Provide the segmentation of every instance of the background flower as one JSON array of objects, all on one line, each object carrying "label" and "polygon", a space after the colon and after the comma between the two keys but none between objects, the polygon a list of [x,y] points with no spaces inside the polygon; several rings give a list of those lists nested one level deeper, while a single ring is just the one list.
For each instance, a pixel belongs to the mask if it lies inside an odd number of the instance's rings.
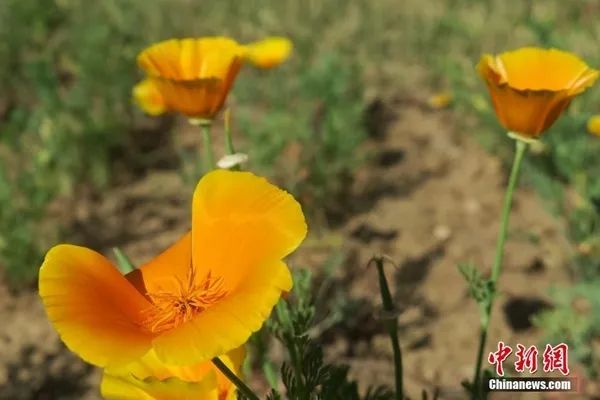
[{"label": "background flower", "polygon": [[[179,112],[189,117],[203,119],[211,119],[220,111],[231,89],[243,62],[247,61],[260,68],[271,68],[283,62],[291,54],[292,44],[288,39],[277,37],[269,38],[243,46],[230,38],[222,37],[205,37],[199,38],[173,39],[154,44],[140,53],[138,57],[138,64],[148,76],[147,80],[134,88],[134,97],[143,110],[154,116],[165,111]],[[161,96],[156,96],[157,91]]]},{"label": "background flower", "polygon": [[546,49],[526,47],[514,51],[506,52],[496,56],[483,55],[477,67],[479,74],[486,81],[498,119],[507,130],[525,139],[534,139],[551,126],[576,95],[593,85],[598,76],[598,71],[588,67],[582,60],[570,53],[554,49]]}]

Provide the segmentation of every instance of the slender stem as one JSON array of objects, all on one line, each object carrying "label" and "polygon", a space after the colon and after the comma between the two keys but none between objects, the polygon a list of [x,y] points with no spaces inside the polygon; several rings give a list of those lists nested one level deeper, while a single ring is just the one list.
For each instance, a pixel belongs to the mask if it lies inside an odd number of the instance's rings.
[{"label": "slender stem", "polygon": [[398,338],[398,334],[396,310],[394,304],[384,271],[384,257],[374,257],[373,260],[378,270],[380,291],[384,310],[384,325],[389,334],[392,346],[394,359],[395,373],[396,399],[399,400],[404,400],[403,383],[403,370],[401,349]]},{"label": "slender stem", "polygon": [[527,143],[520,140],[516,140],[516,150],[512,168],[504,200],[502,212],[500,229],[497,242],[495,259],[493,264],[491,280],[495,283],[498,279],[501,271],[504,254],[504,245],[506,240],[508,228],[510,213],[512,205],[513,193],[517,183],[521,166],[527,147]]},{"label": "slender stem", "polygon": [[212,358],[212,362],[238,389],[241,392],[250,400],[259,400],[259,397],[232,371],[228,368],[224,362],[217,357]]},{"label": "slender stem", "polygon": [[482,316],[479,346],[477,356],[472,389],[472,399],[478,399],[482,386],[480,381],[481,377],[481,368],[488,330],[495,298],[497,282],[501,273],[503,260],[505,243],[507,236],[509,220],[514,190],[518,180],[520,168],[527,148],[527,142],[516,139],[516,149],[508,185],[505,194],[501,218],[501,222],[498,235],[494,262],[490,281],[492,293],[489,301]]},{"label": "slender stem", "polygon": [[214,168],[214,159],[212,146],[211,133],[211,124],[210,122],[204,123],[200,125],[202,130],[203,137],[204,155],[204,169],[206,173]]},{"label": "slender stem", "polygon": [[[226,151],[227,155],[231,155],[235,154],[235,149],[231,133],[231,113],[229,107],[224,114],[224,123],[225,143]],[[237,171],[241,170],[240,164],[232,166],[230,170]]]},{"label": "slender stem", "polygon": [[228,109],[225,111],[224,120],[225,143],[227,155],[231,155],[235,153],[231,132],[230,121],[230,110]]}]

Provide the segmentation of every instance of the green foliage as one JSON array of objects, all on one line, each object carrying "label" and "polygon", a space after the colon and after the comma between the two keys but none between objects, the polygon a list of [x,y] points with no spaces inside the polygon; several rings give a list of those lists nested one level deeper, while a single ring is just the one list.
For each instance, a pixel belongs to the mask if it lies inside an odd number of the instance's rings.
[{"label": "green foliage", "polygon": [[485,323],[485,319],[488,319],[487,311],[494,295],[493,283],[490,279],[486,279],[481,276],[480,269],[475,265],[463,263],[458,265],[459,272],[460,272],[468,286],[470,296],[476,301],[479,307],[483,326]]},{"label": "green foliage", "polygon": [[[311,293],[312,289],[310,272],[303,271],[295,275],[295,284],[292,298],[288,301],[282,300],[277,304],[274,317],[268,322],[268,328],[283,345],[289,357],[289,361],[284,362],[281,368],[281,374],[282,382],[286,389],[285,398],[292,400],[307,400],[311,399],[336,400],[390,400],[394,398],[393,394],[389,389],[382,387],[369,388],[365,396],[360,396],[356,382],[349,380],[347,366],[329,363],[325,362],[321,346],[313,340],[309,334],[309,330],[313,325],[316,312]],[[279,391],[274,390],[267,398],[275,400],[283,398]]]},{"label": "green foliage", "polygon": [[[1,57],[8,62],[0,66],[0,85],[3,89],[0,101],[4,107],[0,112],[0,146],[3,194],[0,205],[0,229],[2,236],[0,243],[0,261],[6,268],[8,277],[15,282],[31,279],[35,275],[42,248],[51,237],[40,238],[41,225],[49,202],[57,196],[70,193],[76,183],[87,180],[100,187],[108,182],[108,162],[111,152],[124,141],[123,133],[130,125],[130,88],[133,81],[135,47],[130,34],[116,30],[109,2],[89,4],[84,2],[48,1],[42,5],[36,0],[10,1],[0,4],[0,39],[4,44]],[[46,233],[50,236],[57,234],[55,230]]]},{"label": "green foliage", "polygon": [[[455,0],[450,12],[440,14],[426,22],[423,37],[412,41],[428,48],[453,50],[427,52],[421,56],[433,69],[435,82],[451,87],[455,98],[455,107],[463,130],[474,133],[484,146],[508,163],[512,156],[512,144],[499,125],[483,84],[474,67],[482,53],[496,53],[528,45],[559,48],[575,52],[591,65],[597,67],[600,60],[598,53],[597,27],[585,12],[594,5],[587,1],[565,3],[560,1],[534,2],[522,2],[508,7],[506,2],[495,0],[475,2],[463,0]],[[528,153],[524,163],[523,182],[534,186],[551,211],[567,217],[568,235],[577,249],[574,259],[574,275],[585,282],[598,285],[600,274],[600,157],[600,140],[586,132],[586,122],[591,115],[598,113],[600,101],[600,91],[594,87],[574,100],[570,107]],[[538,323],[549,332],[554,332],[567,313],[568,305],[563,304],[554,311],[547,311]],[[587,355],[593,354],[589,342],[579,342],[577,353],[588,366],[598,362]],[[600,325],[597,320],[591,320],[584,336],[597,335]],[[565,297],[571,290],[573,297],[582,290],[577,284],[573,289],[562,288]],[[475,16],[483,16],[482,23],[475,21]],[[468,280],[473,295],[473,282]],[[581,330],[573,336],[582,337]]]},{"label": "green foliage", "polygon": [[[257,115],[254,109],[242,109],[239,117],[241,130],[247,139],[252,167],[268,174],[273,174],[295,193],[312,214],[327,207],[337,206],[338,197],[343,194],[352,173],[364,158],[356,151],[366,136],[362,120],[364,106],[360,70],[356,64],[347,64],[339,55],[329,54],[310,62],[306,61],[294,66],[294,81],[286,84],[280,77],[277,88],[293,85],[290,91],[295,96],[288,101],[282,101],[280,90],[267,91],[265,98],[269,109],[262,115]],[[259,81],[249,79],[240,82],[240,99],[253,94]]]},{"label": "green foliage", "polygon": [[600,360],[596,350],[593,346],[594,341],[600,336],[600,293],[597,289],[600,285],[600,280],[581,282],[572,287],[553,289],[551,294],[555,304],[555,309],[546,311],[534,317],[534,324],[543,327],[548,341],[553,343],[566,342],[570,345],[570,355],[583,362],[592,377],[597,377],[600,370]]},{"label": "green foliage", "polygon": [[[242,2],[227,0],[209,5],[180,0],[158,0],[150,3],[140,0],[108,0],[100,2],[81,0],[7,0],[0,3],[0,89],[0,265],[13,283],[28,283],[35,277],[44,250],[66,232],[58,220],[46,220],[48,206],[59,199],[71,197],[78,184],[101,190],[110,184],[113,158],[128,153],[131,141],[128,135],[142,118],[141,112],[132,105],[130,91],[140,76],[134,58],[142,48],[156,41],[172,37],[210,35],[230,35],[245,43],[278,33],[290,36],[296,46],[292,62],[271,71],[243,71],[231,96],[235,118],[239,115],[245,144],[237,145],[250,155],[252,165],[268,176],[284,181],[305,203],[308,210],[334,206],[348,175],[361,161],[355,150],[364,136],[361,118],[363,106],[362,70],[349,46],[331,51],[318,49],[315,40],[321,33],[306,26],[319,27],[323,33],[335,28],[328,23],[332,13],[351,6],[301,7],[294,1]],[[181,159],[184,172],[198,159]],[[361,23],[352,28],[354,38],[364,29]],[[294,146],[298,157],[287,157]]]}]

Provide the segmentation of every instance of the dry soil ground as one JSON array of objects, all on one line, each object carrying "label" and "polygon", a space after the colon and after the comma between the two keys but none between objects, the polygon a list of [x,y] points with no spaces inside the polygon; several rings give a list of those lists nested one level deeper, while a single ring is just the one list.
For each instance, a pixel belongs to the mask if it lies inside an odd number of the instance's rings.
[{"label": "dry soil ground", "polygon": [[[380,304],[375,273],[364,268],[372,254],[386,253],[398,266],[389,270],[400,315],[400,329],[408,391],[412,398],[419,398],[420,389],[440,389],[440,399],[465,399],[459,381],[470,377],[476,343],[478,322],[477,310],[455,265],[460,262],[472,262],[488,268],[493,255],[499,213],[506,177],[498,159],[483,150],[469,138],[454,131],[450,111],[431,111],[418,100],[400,99],[379,104],[377,117],[387,122],[364,146],[372,156],[371,161],[357,173],[340,219],[327,235],[340,237],[345,257],[334,276],[347,288],[348,298],[366,305],[356,312],[355,321],[346,321],[329,329],[326,336],[327,356],[351,364],[353,374],[363,386],[378,383],[392,383],[391,350],[380,323],[373,317]],[[162,166],[122,182],[101,196],[81,194],[59,209],[74,228],[73,240],[109,254],[112,246],[119,245],[136,262],[145,261],[167,246],[189,227],[189,191],[172,163],[166,162]],[[550,286],[568,283],[569,246],[564,238],[562,222],[546,213],[541,201],[532,191],[522,187],[516,197],[499,300],[495,308],[488,349],[501,339],[510,344],[539,344],[542,334],[528,321],[531,314],[552,304],[547,291]],[[66,350],[46,320],[43,309],[35,291],[12,295],[0,286],[0,399],[97,399],[98,372],[80,361]],[[323,258],[323,251],[313,244],[319,241],[313,236],[293,259],[293,264],[311,265]],[[586,388],[588,398],[599,390],[590,384]],[[519,398],[558,398],[530,395]],[[572,366],[576,374],[582,375],[580,367]]]}]

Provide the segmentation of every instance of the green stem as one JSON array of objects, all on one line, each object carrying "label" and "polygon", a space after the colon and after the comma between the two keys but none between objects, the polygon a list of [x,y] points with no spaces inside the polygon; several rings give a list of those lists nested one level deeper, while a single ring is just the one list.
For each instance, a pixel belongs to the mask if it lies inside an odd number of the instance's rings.
[{"label": "green stem", "polygon": [[239,391],[245,395],[248,399],[253,400],[259,400],[259,397],[232,371],[217,357],[212,358],[212,363],[233,383]]},{"label": "green stem", "polygon": [[214,167],[214,159],[212,146],[211,133],[211,122],[207,122],[200,125],[202,130],[203,137],[204,155],[204,167],[205,173],[211,171]]},{"label": "green stem", "polygon": [[229,126],[229,123],[226,123],[224,128],[225,134],[225,141],[226,151],[227,155],[231,155],[235,153],[231,132],[231,130]]},{"label": "green stem", "polygon": [[[231,133],[231,120],[230,122],[231,115],[229,109],[225,113],[224,134],[225,132],[225,143],[226,151],[227,155],[231,155],[235,154],[235,150]],[[234,171],[241,171],[240,165],[236,165],[230,169]]]},{"label": "green stem", "polygon": [[397,318],[396,311],[389,287],[384,271],[384,257],[375,257],[371,260],[374,261],[378,271],[380,289],[384,313],[384,325],[389,334],[392,346],[394,359],[395,373],[396,400],[404,400],[403,383],[403,370],[401,349],[398,338]]},{"label": "green stem", "polygon": [[482,316],[479,346],[477,356],[472,389],[472,399],[477,399],[480,395],[482,387],[480,380],[481,378],[481,368],[484,350],[496,292],[497,282],[501,273],[504,253],[504,248],[507,236],[510,213],[512,205],[513,194],[518,180],[520,168],[527,148],[527,143],[516,138],[516,149],[508,185],[505,194],[501,218],[501,222],[498,235],[494,262],[490,281],[491,285],[491,296]]},{"label": "green stem", "polygon": [[135,266],[133,264],[124,252],[118,247],[115,247],[112,249],[115,255],[118,267],[121,273],[124,275],[135,270]]}]

